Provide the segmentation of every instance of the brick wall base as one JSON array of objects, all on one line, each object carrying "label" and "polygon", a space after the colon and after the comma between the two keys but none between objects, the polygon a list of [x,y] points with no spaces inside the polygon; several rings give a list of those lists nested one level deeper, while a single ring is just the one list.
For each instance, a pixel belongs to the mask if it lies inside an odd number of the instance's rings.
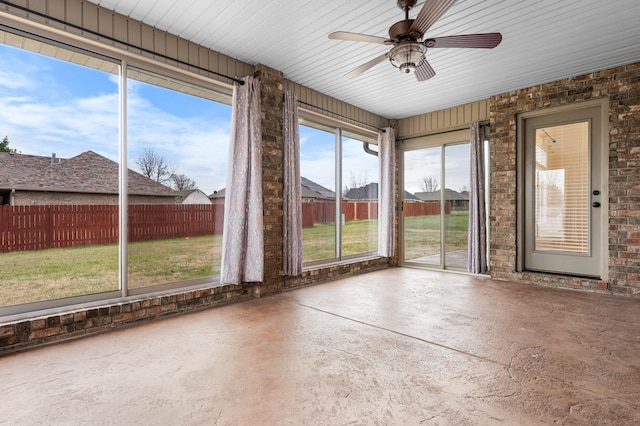
[{"label": "brick wall base", "polygon": [[109,331],[166,317],[192,312],[267,295],[356,274],[383,269],[389,266],[388,258],[376,258],[306,271],[299,277],[282,279],[282,284],[267,291],[264,287],[245,284],[239,286],[228,285],[185,291],[175,290],[175,292],[156,296],[151,296],[129,301],[82,309],[71,309],[66,312],[14,321],[0,325],[0,356],[27,349]]}]

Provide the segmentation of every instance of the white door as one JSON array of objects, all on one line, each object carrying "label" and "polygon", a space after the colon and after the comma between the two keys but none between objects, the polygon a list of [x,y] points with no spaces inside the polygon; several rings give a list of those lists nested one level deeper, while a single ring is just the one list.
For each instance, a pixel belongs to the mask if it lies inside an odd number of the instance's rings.
[{"label": "white door", "polygon": [[522,194],[524,211],[524,270],[540,271],[600,278],[602,274],[603,236],[602,216],[603,208],[601,137],[601,106],[579,109],[525,118],[521,122],[524,126],[524,190]]}]

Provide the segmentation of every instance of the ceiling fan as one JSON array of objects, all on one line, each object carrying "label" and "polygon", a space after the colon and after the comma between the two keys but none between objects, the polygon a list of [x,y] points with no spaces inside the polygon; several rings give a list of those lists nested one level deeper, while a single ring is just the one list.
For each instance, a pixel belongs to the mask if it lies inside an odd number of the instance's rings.
[{"label": "ceiling fan", "polygon": [[423,38],[426,32],[449,8],[456,0],[426,0],[415,19],[409,19],[409,10],[415,6],[417,0],[397,0],[397,6],[405,12],[405,19],[394,24],[389,29],[389,38],[340,31],[329,34],[329,39],[385,44],[393,46],[388,52],[373,59],[345,74],[344,78],[353,78],[358,76],[388,58],[393,66],[408,74],[414,72],[418,81],[423,81],[434,77],[436,73],[425,57],[428,48],[493,48],[500,44],[503,36],[499,33],[469,34],[430,38]]}]

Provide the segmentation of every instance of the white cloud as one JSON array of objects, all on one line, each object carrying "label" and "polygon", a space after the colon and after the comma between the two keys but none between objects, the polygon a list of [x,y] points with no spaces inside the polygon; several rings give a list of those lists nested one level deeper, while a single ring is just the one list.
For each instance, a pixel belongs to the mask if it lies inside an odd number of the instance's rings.
[{"label": "white cloud", "polygon": [[129,92],[128,149],[130,167],[135,168],[135,159],[147,148],[152,149],[159,154],[170,164],[177,167],[177,173],[186,175],[195,180],[201,190],[208,194],[225,187],[226,181],[226,168],[229,139],[229,123],[220,118],[213,116],[213,109],[210,117],[179,117],[157,108],[146,99],[142,98],[135,92]]},{"label": "white cloud", "polygon": [[[8,135],[11,147],[24,154],[43,155],[47,156],[55,152],[59,158],[69,158],[88,150],[92,150],[115,161],[119,159],[119,95],[117,91],[118,78],[106,73],[102,87],[69,87],[64,84],[73,84],[44,71],[47,61],[37,58],[40,67],[25,65],[26,60],[21,62],[23,67],[19,73],[5,70],[0,73],[0,93],[3,97],[3,107],[0,111],[0,138]],[[138,152],[147,147],[154,149],[169,162],[178,166],[178,172],[185,174],[195,180],[203,191],[208,194],[225,186],[229,123],[218,117],[181,117],[159,109],[138,93],[135,82],[130,82],[128,94],[129,124],[128,140],[130,165],[135,163],[131,160]]]}]

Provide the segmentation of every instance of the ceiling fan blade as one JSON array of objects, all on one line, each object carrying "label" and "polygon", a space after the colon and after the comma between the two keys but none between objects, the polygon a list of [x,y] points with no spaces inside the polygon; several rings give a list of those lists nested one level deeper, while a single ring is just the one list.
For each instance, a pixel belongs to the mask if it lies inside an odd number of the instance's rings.
[{"label": "ceiling fan blade", "polygon": [[411,26],[409,32],[417,31],[424,35],[429,28],[438,20],[455,1],[456,0],[434,0],[430,1],[426,1]]},{"label": "ceiling fan blade", "polygon": [[487,33],[483,34],[474,34],[440,37],[428,39],[423,42],[426,47],[431,48],[493,48],[500,44],[502,40],[502,36],[501,33]]},{"label": "ceiling fan blade", "polygon": [[374,36],[370,35],[355,33],[340,31],[334,32],[328,35],[329,39],[337,40],[341,40],[363,42],[384,44],[389,40],[383,37]]},{"label": "ceiling fan blade", "polygon": [[350,79],[358,76],[374,66],[384,61],[387,57],[385,52],[385,54],[379,56],[363,64],[351,71],[344,75],[345,78]]},{"label": "ceiling fan blade", "polygon": [[416,67],[415,74],[417,81],[424,81],[429,79],[435,76],[436,74],[435,70],[431,66],[425,58],[423,58],[419,65]]}]

